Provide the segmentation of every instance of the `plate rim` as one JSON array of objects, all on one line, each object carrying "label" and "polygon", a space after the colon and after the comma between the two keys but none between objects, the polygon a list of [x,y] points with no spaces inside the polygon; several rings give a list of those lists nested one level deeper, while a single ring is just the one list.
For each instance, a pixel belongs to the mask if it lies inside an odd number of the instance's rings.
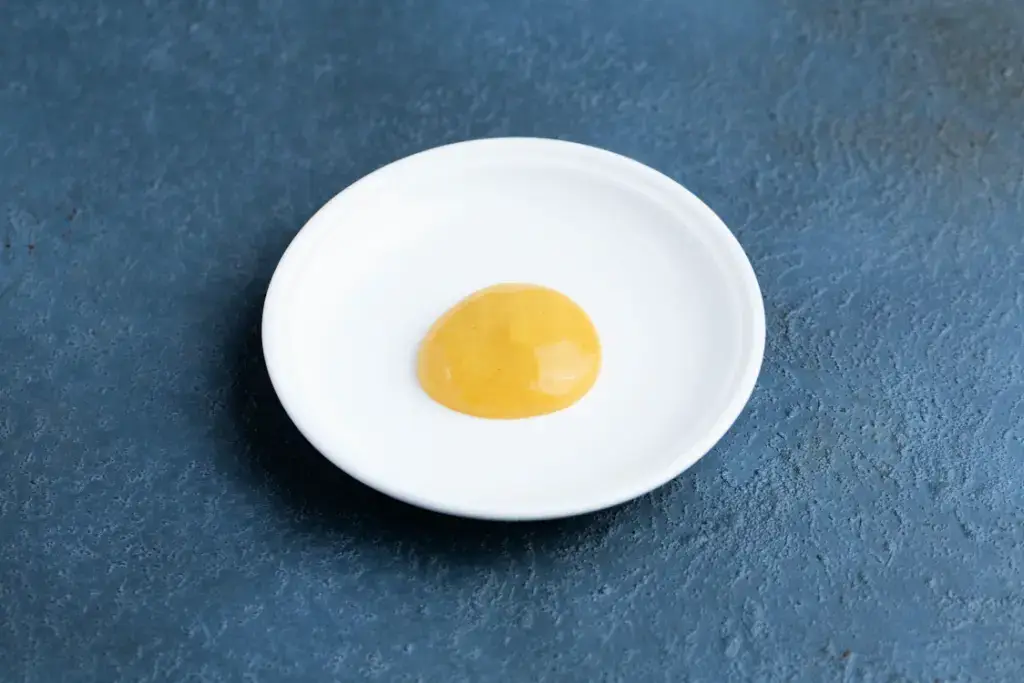
[{"label": "plate rim", "polygon": [[[708,453],[725,435],[742,413],[752,395],[763,364],[766,330],[763,296],[750,259],[733,233],[712,209],[680,183],[657,170],[633,159],[600,147],[559,139],[535,137],[493,137],[470,139],[429,148],[388,163],[366,174],[334,195],[309,218],[292,239],[276,266],[267,289],[261,316],[261,346],[265,365],[279,403],[300,433],[323,457],[360,483],[404,503],[436,512],[460,517],[497,521],[530,521],[571,517],[617,506],[656,490],[675,479]],[[541,151],[558,147],[563,152],[591,155],[612,165],[609,175],[620,177],[618,181],[629,186],[632,173],[676,194],[702,215],[707,228],[716,231],[742,279],[740,292],[752,314],[749,343],[751,351],[737,379],[736,389],[710,429],[685,452],[675,455],[669,467],[640,478],[640,483],[626,488],[610,487],[603,495],[575,496],[563,504],[516,511],[452,504],[392,486],[387,482],[361,472],[356,459],[348,459],[333,446],[322,442],[300,408],[303,402],[283,379],[281,341],[283,330],[273,322],[279,309],[287,304],[282,299],[302,257],[322,230],[311,229],[323,224],[319,219],[358,188],[410,164],[422,162],[424,157],[447,154],[476,147],[485,153],[516,147],[531,147]]]}]

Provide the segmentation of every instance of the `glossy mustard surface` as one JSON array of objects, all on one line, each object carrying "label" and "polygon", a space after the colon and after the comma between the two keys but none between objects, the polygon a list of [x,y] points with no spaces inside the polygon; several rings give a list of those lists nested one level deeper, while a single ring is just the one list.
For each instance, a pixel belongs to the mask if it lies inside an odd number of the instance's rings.
[{"label": "glossy mustard surface", "polygon": [[421,343],[417,365],[418,379],[425,392],[438,403],[462,413],[483,418],[514,419],[543,415],[567,408],[582,398],[596,382],[601,363],[601,347],[595,327],[586,313],[567,296],[549,288],[527,284],[500,284],[476,291],[451,308],[435,322]]}]

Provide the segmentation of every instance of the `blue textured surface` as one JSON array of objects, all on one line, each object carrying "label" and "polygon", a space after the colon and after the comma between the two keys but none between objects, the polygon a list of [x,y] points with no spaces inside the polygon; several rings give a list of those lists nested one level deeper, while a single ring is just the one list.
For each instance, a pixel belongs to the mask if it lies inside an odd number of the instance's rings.
[{"label": "blue textured surface", "polygon": [[[94,2],[7,0],[0,10],[0,681],[75,681],[758,681],[1024,681],[1024,5],[1014,0],[657,0]],[[726,439],[694,468],[656,493],[612,511],[559,523],[503,526],[447,519],[407,508],[352,483],[312,452],[283,417],[262,368],[256,331],[262,297],[276,260],[307,217],[345,185],[381,164],[420,149],[469,137],[512,134],[570,138],[634,156],[683,182],[721,214],[747,249],[763,286],[769,327],[764,371],[750,405]]]}]

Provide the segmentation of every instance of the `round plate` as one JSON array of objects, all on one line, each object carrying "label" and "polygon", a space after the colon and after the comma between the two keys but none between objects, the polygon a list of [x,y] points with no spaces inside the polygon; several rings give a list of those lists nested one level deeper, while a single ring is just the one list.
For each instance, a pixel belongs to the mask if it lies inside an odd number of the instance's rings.
[{"label": "round plate", "polygon": [[[491,139],[454,144],[419,153],[375,171],[331,199],[301,230],[278,265],[265,301],[262,336],[269,374],[283,406],[305,437],[332,462],[363,483],[408,503],[461,516],[506,520],[557,518],[613,506],[654,489],[687,469],[719,440],[741,412],[755,384],[764,352],[764,309],[755,275],[740,245],[714,212],[676,182],[639,163],[606,151],[567,142],[538,139]],[[519,420],[481,420],[452,411],[430,400],[416,382],[415,359],[418,345],[431,324],[451,306],[477,289],[503,282],[535,283],[559,290],[577,302],[593,319],[603,347],[602,371],[591,391],[579,403],[555,414]]]}]

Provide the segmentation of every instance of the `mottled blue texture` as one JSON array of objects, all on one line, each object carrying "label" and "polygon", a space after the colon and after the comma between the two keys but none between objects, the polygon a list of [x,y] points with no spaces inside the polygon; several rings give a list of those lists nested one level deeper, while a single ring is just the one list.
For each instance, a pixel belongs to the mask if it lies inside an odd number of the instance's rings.
[{"label": "mottled blue texture", "polygon": [[[1024,5],[1016,0],[369,0],[5,1],[0,11],[0,681],[39,683],[70,681],[596,681],[1020,682],[1024,674]],[[747,249],[763,287],[768,321],[767,361],[750,405],[723,443],[673,484],[617,510],[559,523],[505,526],[452,520],[410,509],[356,485],[319,458],[296,434],[273,398],[260,358],[257,324],[265,286],[287,242],[319,205],[358,176],[410,152],[464,138],[515,134],[568,138],[632,155],[683,182],[720,213]]]}]

